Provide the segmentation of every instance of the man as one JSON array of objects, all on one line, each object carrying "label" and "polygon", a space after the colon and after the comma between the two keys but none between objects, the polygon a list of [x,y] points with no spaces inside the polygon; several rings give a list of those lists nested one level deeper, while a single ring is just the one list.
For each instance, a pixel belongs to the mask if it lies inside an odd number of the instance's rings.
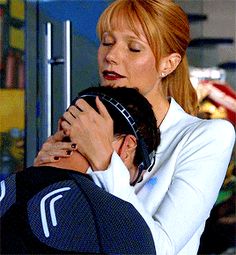
[{"label": "man", "polygon": [[[85,157],[78,151],[74,151],[70,158],[61,159],[57,162],[47,164],[42,167],[30,167],[24,171],[12,175],[0,183],[1,191],[0,201],[1,233],[1,253],[61,253],[65,253],[140,254],[155,254],[155,249],[150,230],[141,216],[132,205],[106,192],[94,184],[89,175],[85,174],[89,166]],[[159,142],[159,136],[156,126],[156,120],[151,107],[147,100],[134,89],[123,88],[97,87],[87,89],[79,93],[79,97],[96,109],[95,99],[97,95],[106,107],[114,122],[114,148],[124,161],[130,171],[130,181],[133,185],[139,180],[144,169],[151,168],[153,153]]]}]

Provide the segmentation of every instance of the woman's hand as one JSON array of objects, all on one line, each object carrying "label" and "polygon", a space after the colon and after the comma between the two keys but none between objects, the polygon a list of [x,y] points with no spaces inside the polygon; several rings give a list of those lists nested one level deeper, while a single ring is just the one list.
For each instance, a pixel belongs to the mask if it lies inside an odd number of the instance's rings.
[{"label": "woman's hand", "polygon": [[76,106],[71,106],[68,111],[64,113],[63,117],[65,120],[61,122],[61,126],[66,134],[69,136],[72,142],[77,144],[78,151],[88,160],[93,170],[106,170],[110,162],[111,156],[113,152],[112,144],[113,138],[113,121],[103,103],[96,96],[96,104],[98,109],[97,113],[85,100],[81,99],[77,100]]},{"label": "woman's hand", "polygon": [[38,166],[42,165],[46,163],[56,162],[62,158],[68,157],[72,154],[73,150],[76,150],[77,148],[76,144],[72,142],[62,142],[63,138],[67,137],[66,136],[62,130],[59,131],[57,131],[54,135],[49,137],[42,147],[34,161],[34,166]]}]

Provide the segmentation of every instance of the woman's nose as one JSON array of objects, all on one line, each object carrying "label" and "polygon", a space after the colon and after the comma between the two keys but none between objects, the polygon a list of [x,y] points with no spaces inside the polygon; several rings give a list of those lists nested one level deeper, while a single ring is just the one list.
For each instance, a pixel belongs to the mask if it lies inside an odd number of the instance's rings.
[{"label": "woman's nose", "polygon": [[120,56],[121,54],[120,49],[116,46],[114,45],[110,47],[109,50],[106,55],[106,61],[109,63],[118,64],[120,60]]}]

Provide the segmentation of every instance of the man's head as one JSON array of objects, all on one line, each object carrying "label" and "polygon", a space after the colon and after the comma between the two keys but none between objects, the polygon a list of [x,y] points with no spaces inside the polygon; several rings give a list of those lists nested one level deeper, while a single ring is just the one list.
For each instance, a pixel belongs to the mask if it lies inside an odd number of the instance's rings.
[{"label": "man's head", "polygon": [[[129,170],[131,177],[131,183],[137,179],[138,173],[150,166],[151,157],[152,157],[151,153],[156,150],[157,146],[159,145],[160,139],[159,131],[157,128],[157,123],[150,104],[136,89],[121,87],[114,88],[110,87],[91,87],[80,92],[77,98],[72,103],[73,106],[78,98],[82,98],[96,110],[96,106],[95,99],[97,95],[107,109],[114,123],[114,138],[113,147],[119,155]],[[70,160],[72,163],[68,162],[68,159],[62,160],[71,166],[66,166],[72,168],[75,163],[71,160],[78,160],[78,156],[74,153]]]}]

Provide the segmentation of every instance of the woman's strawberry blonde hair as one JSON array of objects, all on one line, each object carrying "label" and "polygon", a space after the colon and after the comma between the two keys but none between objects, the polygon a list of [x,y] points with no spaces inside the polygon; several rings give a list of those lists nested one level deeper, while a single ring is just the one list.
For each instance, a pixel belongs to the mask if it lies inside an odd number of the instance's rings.
[{"label": "woman's strawberry blonde hair", "polygon": [[131,30],[138,35],[137,22],[140,23],[156,59],[157,68],[161,58],[172,53],[180,53],[182,60],[176,69],[162,80],[162,87],[164,95],[173,97],[183,108],[187,112],[191,114],[196,114],[198,105],[197,94],[190,81],[186,54],[186,50],[190,41],[190,37],[189,24],[187,16],[181,8],[171,0],[116,0],[107,7],[100,17],[97,26],[97,30],[98,36],[101,41],[102,34],[106,31],[110,31],[121,26],[122,28],[122,23],[128,24]]}]

